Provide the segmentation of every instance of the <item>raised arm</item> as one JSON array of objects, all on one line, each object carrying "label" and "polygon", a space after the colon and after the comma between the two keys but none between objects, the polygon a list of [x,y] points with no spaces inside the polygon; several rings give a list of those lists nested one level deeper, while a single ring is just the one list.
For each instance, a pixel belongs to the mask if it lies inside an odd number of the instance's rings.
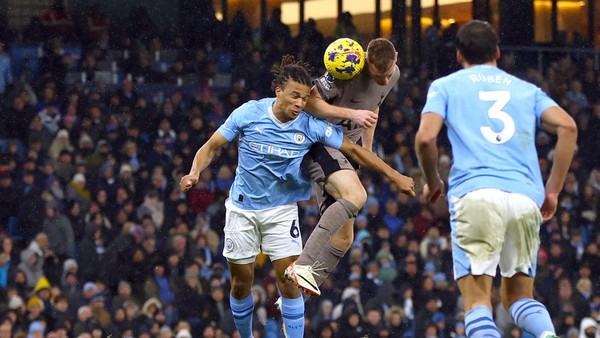
[{"label": "raised arm", "polygon": [[189,174],[182,177],[180,183],[180,189],[183,191],[187,191],[198,182],[200,173],[211,163],[216,153],[221,147],[229,142],[219,131],[216,131],[206,143],[196,152]]},{"label": "raised arm", "polygon": [[381,159],[365,148],[354,143],[345,137],[340,150],[341,152],[350,159],[358,164],[383,175],[390,179],[404,193],[411,196],[415,196],[414,187],[414,182],[412,178],[399,173],[388,165]]},{"label": "raised arm", "polygon": [[544,220],[548,220],[553,216],[556,211],[558,202],[558,196],[562,188],[572,160],[577,139],[577,127],[571,116],[559,107],[555,106],[547,109],[542,113],[541,118],[542,129],[558,136],[554,154],[553,163],[550,175],[545,187],[545,198],[541,210]]},{"label": "raised arm", "polygon": [[311,94],[305,108],[305,111],[316,117],[325,119],[332,118],[347,120],[349,120],[363,128],[369,128],[375,125],[378,116],[375,112],[368,110],[346,108],[333,105],[326,102],[321,96],[317,87],[313,86],[311,90]]}]

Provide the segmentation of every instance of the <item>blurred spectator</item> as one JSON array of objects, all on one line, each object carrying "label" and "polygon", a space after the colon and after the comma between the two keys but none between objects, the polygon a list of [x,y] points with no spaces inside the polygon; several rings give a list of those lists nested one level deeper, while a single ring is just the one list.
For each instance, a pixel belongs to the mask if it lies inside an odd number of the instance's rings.
[{"label": "blurred spectator", "polygon": [[566,92],[565,96],[567,100],[576,105],[579,109],[584,109],[588,107],[589,103],[587,96],[582,91],[582,83],[577,80],[571,81],[570,90]]},{"label": "blurred spectator", "polygon": [[28,23],[23,30],[23,41],[29,43],[38,43],[44,41],[45,38],[44,25],[41,18],[38,16],[34,16],[30,18]]},{"label": "blurred spectator", "polygon": [[365,320],[363,325],[364,333],[370,336],[377,337],[379,336],[379,332],[385,327],[382,314],[380,309],[376,308],[371,308],[366,310]]},{"label": "blurred spectator", "polygon": [[594,318],[586,317],[587,318],[583,318],[580,324],[579,329],[579,338],[596,338],[600,337],[600,331],[598,328],[598,324]]},{"label": "blurred spectator", "polygon": [[423,34],[423,46],[424,50],[422,55],[426,56],[425,64],[431,71],[436,78],[439,73],[439,63],[440,49],[442,45],[441,32],[441,24],[439,19],[435,19],[432,25],[426,29]]},{"label": "blurred spectator", "polygon": [[75,241],[71,223],[69,219],[63,214],[59,210],[55,201],[48,201],[46,204],[46,216],[43,225],[43,231],[47,234],[50,248],[58,258],[60,263],[67,259],[73,257],[73,251]]},{"label": "blurred spectator", "polygon": [[385,320],[388,327],[390,331],[390,337],[402,337],[404,333],[406,333],[409,329],[409,321],[406,317],[402,309],[396,306],[389,309],[385,314]]},{"label": "blurred spectator", "polygon": [[6,47],[5,42],[0,38],[0,109],[4,109],[7,103],[7,95],[11,88],[13,84],[13,77],[11,64],[11,60],[9,56],[5,51]]},{"label": "blurred spectator", "polygon": [[17,212],[18,198],[19,196],[15,186],[13,184],[13,179],[11,173],[7,172],[0,172],[0,228],[4,231],[9,231],[9,221],[13,221],[16,220]]},{"label": "blurred spectator", "polygon": [[110,18],[105,15],[102,11],[99,4],[95,3],[88,7],[86,15],[86,23],[85,30],[86,34],[85,39],[86,44],[94,43],[103,44],[106,42],[102,41],[108,37],[110,26]]},{"label": "blurred spectator", "polygon": [[341,337],[358,338],[364,336],[364,329],[362,325],[362,321],[361,314],[356,310],[352,310],[347,313],[342,315],[338,321],[338,332]]},{"label": "blurred spectator", "polygon": [[138,5],[131,11],[128,22],[127,34],[131,37],[138,42],[143,43],[147,43],[151,37],[159,36],[158,29],[156,25],[152,19],[146,7],[140,4]]},{"label": "blurred spectator", "polygon": [[31,122],[35,115],[35,113],[30,105],[29,106],[22,96],[16,95],[6,109],[2,115],[2,119],[5,124],[7,132],[6,137],[26,141],[27,139],[28,129]]},{"label": "blurred spectator", "polygon": [[346,11],[340,15],[336,28],[335,33],[335,38],[340,38],[344,37],[353,39],[360,42],[358,31],[353,21],[353,17],[350,12]]},{"label": "blurred spectator", "polygon": [[146,298],[153,298],[159,299],[162,304],[173,304],[175,301],[175,293],[177,290],[175,278],[166,274],[165,264],[161,262],[156,262],[153,266],[152,272],[153,270],[152,276],[147,278],[144,284],[144,291],[146,295]]},{"label": "blurred spectator", "polygon": [[100,227],[90,227],[86,230],[83,241],[81,241],[77,255],[77,264],[81,267],[79,272],[82,281],[89,281],[94,280],[99,277],[103,277],[104,273],[106,250],[105,235]]},{"label": "blurred spectator", "polygon": [[266,44],[267,46],[273,43],[276,36],[284,41],[290,41],[291,37],[290,28],[281,21],[281,8],[274,8],[271,13],[270,18],[265,22],[261,28],[261,42]]},{"label": "blurred spectator", "polygon": [[70,40],[75,40],[75,24],[70,12],[66,7],[64,0],[54,0],[50,8],[43,12],[41,17],[44,28],[45,37],[48,38],[61,37]]},{"label": "blurred spectator", "polygon": [[19,265],[19,269],[25,273],[27,284],[28,287],[33,288],[40,278],[44,277],[44,262],[46,257],[52,254],[48,247],[48,240],[46,234],[42,233],[39,233],[34,240],[32,240],[27,248],[21,252],[21,262]]},{"label": "blurred spectator", "polygon": [[563,318],[569,314],[573,315],[574,322],[579,323],[584,317],[589,316],[590,308],[584,297],[574,288],[571,282],[568,278],[561,278],[558,282],[558,297],[550,298],[548,305],[548,309],[553,318]]}]

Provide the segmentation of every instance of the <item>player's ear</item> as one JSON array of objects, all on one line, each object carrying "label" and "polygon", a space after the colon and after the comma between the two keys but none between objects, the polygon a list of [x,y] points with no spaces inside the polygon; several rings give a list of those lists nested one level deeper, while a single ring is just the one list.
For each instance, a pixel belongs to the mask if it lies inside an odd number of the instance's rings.
[{"label": "player's ear", "polygon": [[275,95],[278,96],[281,94],[282,90],[282,88],[278,86],[275,89]]},{"label": "player's ear", "polygon": [[499,48],[497,45],[495,55],[495,60],[498,60],[500,57],[501,53]]},{"label": "player's ear", "polygon": [[459,64],[462,64],[463,60],[463,57],[460,51],[458,49],[456,52],[456,59]]}]

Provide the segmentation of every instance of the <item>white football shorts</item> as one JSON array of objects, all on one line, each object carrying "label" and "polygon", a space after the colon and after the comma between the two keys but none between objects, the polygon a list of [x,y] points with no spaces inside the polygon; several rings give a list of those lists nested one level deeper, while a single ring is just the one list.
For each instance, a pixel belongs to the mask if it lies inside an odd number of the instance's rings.
[{"label": "white football shorts", "polygon": [[511,277],[518,273],[522,273],[534,278],[536,269],[537,257],[540,243],[539,232],[542,217],[538,206],[532,199],[521,194],[507,192],[496,189],[481,189],[468,193],[460,198],[451,196],[449,200],[454,271],[454,276],[456,280],[467,275],[484,275],[495,276],[498,264],[502,277]]},{"label": "white football shorts", "polygon": [[229,262],[237,264],[246,264],[254,262],[256,257],[261,251],[273,261],[283,258],[300,255],[302,251],[302,241],[298,216],[298,208],[296,204],[286,205],[260,210],[245,210],[235,207],[229,199],[225,202],[226,210],[226,217],[224,231],[224,242],[223,255]]}]

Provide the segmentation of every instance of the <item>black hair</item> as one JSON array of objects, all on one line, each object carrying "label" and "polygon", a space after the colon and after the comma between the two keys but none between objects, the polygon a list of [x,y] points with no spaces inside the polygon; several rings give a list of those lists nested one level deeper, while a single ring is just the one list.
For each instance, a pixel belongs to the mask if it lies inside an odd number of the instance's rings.
[{"label": "black hair", "polygon": [[461,53],[465,61],[471,64],[483,64],[487,62],[494,61],[496,58],[496,51],[499,43],[499,39],[494,29],[488,22],[477,20],[473,20],[461,27],[458,32],[455,41],[457,50]]},{"label": "black hair", "polygon": [[289,79],[304,85],[311,86],[312,82],[309,72],[312,72],[312,67],[306,62],[301,60],[297,60],[291,55],[287,54],[283,56],[280,65],[274,65],[271,69],[271,73],[275,76],[271,84],[271,89],[274,90],[278,87],[283,89]]}]

